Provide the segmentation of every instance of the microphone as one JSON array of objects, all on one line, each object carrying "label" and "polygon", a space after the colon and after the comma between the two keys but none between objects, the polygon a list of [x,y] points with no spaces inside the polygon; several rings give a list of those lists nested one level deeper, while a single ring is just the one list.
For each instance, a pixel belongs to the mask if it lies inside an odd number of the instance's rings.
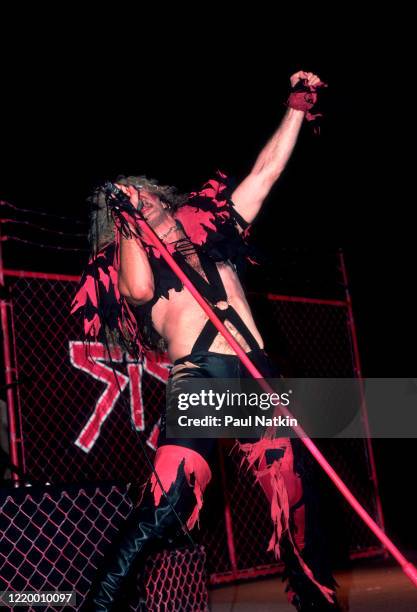
[{"label": "microphone", "polygon": [[[103,186],[102,189],[104,192],[119,204],[130,207],[132,205],[128,196],[118,187],[113,183],[109,181],[106,181]],[[143,203],[140,199],[136,210],[139,211],[143,208]]]}]

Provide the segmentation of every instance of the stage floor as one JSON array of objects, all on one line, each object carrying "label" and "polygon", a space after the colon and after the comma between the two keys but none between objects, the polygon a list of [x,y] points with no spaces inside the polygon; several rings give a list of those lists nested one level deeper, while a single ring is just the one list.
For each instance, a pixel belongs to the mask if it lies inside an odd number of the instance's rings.
[{"label": "stage floor", "polygon": [[[404,575],[399,567],[390,560],[368,560],[354,563],[351,569],[335,572],[336,579],[340,586],[338,596],[346,611],[353,612],[417,612],[417,591]],[[280,577],[276,577],[222,587],[217,587],[210,591],[211,612],[289,612],[295,609],[287,603]],[[415,552],[407,556],[415,562],[416,556]]]}]

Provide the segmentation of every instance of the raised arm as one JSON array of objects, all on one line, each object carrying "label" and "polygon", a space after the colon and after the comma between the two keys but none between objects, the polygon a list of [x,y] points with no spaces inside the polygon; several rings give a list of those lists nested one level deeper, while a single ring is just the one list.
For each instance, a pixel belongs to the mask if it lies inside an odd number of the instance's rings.
[{"label": "raised arm", "polygon": [[[305,115],[305,111],[288,108],[278,128],[260,153],[250,173],[238,186],[232,194],[232,200],[239,214],[249,223],[253,221],[272,187],[283,171],[292,153]],[[307,86],[313,90],[322,84],[318,76],[308,72],[300,71],[291,76],[290,83],[293,88],[300,80],[304,80]]]}]

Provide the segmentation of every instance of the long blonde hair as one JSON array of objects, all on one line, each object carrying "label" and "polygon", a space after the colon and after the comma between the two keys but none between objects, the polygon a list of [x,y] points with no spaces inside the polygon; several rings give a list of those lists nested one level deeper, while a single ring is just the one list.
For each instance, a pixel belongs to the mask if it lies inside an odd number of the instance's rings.
[{"label": "long blonde hair", "polygon": [[[108,205],[106,196],[103,190],[99,186],[88,200],[90,204],[90,218],[88,238],[91,250],[93,255],[97,254],[105,245],[114,240],[114,236],[115,226],[110,207]],[[138,176],[118,176],[115,182],[123,185],[140,187],[152,193],[155,193],[174,211],[187,201],[187,194],[180,194],[174,186],[161,185],[154,179],[148,179],[146,176],[140,175]]]}]

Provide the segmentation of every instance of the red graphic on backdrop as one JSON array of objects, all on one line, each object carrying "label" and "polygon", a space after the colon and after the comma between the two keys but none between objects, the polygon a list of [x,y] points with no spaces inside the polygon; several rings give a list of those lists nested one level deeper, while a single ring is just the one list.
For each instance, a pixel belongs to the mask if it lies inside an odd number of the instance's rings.
[{"label": "red graphic on backdrop", "polygon": [[[142,393],[142,377],[144,371],[162,382],[166,383],[171,365],[165,354],[161,356],[150,352],[139,362],[130,360],[127,355],[127,375],[112,367],[106,347],[102,343],[96,342],[90,343],[88,355],[85,349],[85,344],[80,341],[70,341],[69,346],[70,361],[74,367],[87,373],[95,379],[105,383],[106,387],[98,399],[86,424],[74,443],[85,452],[89,452],[99,437],[102,426],[114,408],[122,392],[129,386],[131,419],[137,431],[144,431],[146,426],[145,417],[145,410]],[[113,347],[110,353],[110,357],[113,362],[119,363],[123,362],[124,353],[119,347]],[[147,442],[151,448],[155,448],[159,432],[159,420],[152,430]]]}]

